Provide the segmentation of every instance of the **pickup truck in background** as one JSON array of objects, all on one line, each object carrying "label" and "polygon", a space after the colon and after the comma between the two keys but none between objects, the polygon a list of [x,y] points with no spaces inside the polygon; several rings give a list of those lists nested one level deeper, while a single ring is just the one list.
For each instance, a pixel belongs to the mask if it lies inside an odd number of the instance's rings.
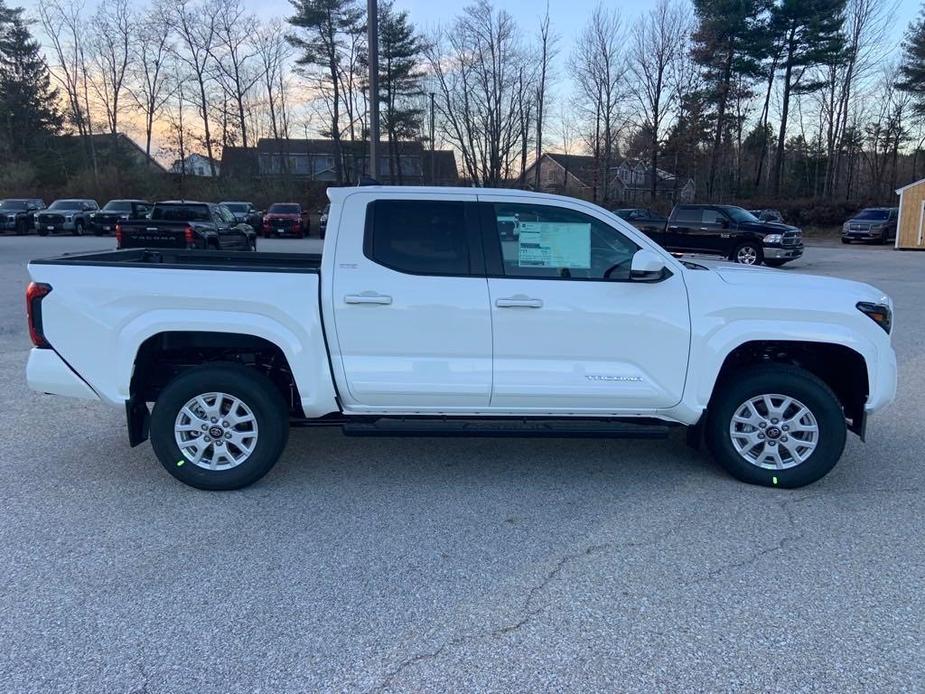
[{"label": "pickup truck in background", "polygon": [[177,479],[202,489],[234,489],[255,482],[273,466],[284,450],[290,425],[335,426],[352,435],[665,436],[672,427],[687,426],[689,443],[704,439],[718,462],[740,480],[767,486],[798,487],[820,479],[839,461],[849,429],[863,438],[868,417],[894,399],[897,363],[891,343],[892,301],[876,288],[861,283],[717,263],[680,261],[614,214],[584,201],[527,191],[460,188],[361,186],[328,190],[331,206],[323,254],[209,252],[177,249],[142,249],[81,254],[30,262],[27,301],[32,348],[27,367],[27,383],[36,391],[96,400],[125,410],[131,446],[150,438],[159,461]]},{"label": "pickup truck in background", "polygon": [[228,209],[234,216],[238,222],[247,224],[256,230],[260,228],[264,213],[258,209],[252,202],[242,201],[223,201],[218,203]]},{"label": "pickup truck in background", "polygon": [[35,214],[46,207],[41,199],[5,199],[0,201],[0,231],[11,231],[18,235],[27,234],[35,228]]},{"label": "pickup truck in background", "polygon": [[804,248],[800,229],[781,223],[761,221],[742,207],[727,205],[697,204],[681,204],[675,206],[665,224],[631,222],[664,248],[672,252],[716,255],[735,262],[748,265],[764,264],[773,267],[778,267],[802,256]]},{"label": "pickup truck in background", "polygon": [[228,209],[221,205],[209,203],[186,201],[155,202],[147,219],[121,221],[115,228],[117,249],[153,248],[256,251],[256,233],[251,226],[238,221]]},{"label": "pickup truck in background", "polygon": [[308,211],[303,209],[299,203],[274,203],[268,209],[262,220],[261,230],[264,238],[292,236],[299,238],[304,238],[309,234],[310,226]]},{"label": "pickup truck in background", "polygon": [[45,236],[61,232],[65,232],[80,236],[91,229],[91,215],[99,209],[97,202],[91,199],[57,199],[49,207],[35,214],[35,225],[39,236]]},{"label": "pickup truck in background", "polygon": [[96,235],[101,235],[114,233],[117,224],[129,220],[145,219],[151,213],[152,203],[143,200],[131,199],[118,199],[107,202],[102,209],[90,215],[91,228]]},{"label": "pickup truck in background", "polygon": [[847,244],[855,241],[885,244],[896,239],[898,224],[898,208],[865,208],[843,224],[841,236],[842,243]]}]

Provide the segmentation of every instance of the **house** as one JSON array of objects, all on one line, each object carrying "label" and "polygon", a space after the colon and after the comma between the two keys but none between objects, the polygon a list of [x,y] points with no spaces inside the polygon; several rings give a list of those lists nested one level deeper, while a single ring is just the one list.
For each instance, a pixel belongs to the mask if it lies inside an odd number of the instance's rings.
[{"label": "house", "polygon": [[[243,177],[256,175],[261,177],[286,175],[322,182],[337,182],[335,165],[336,149],[334,141],[326,139],[287,139],[261,138],[254,149],[227,148],[222,160],[223,175]],[[397,157],[393,156],[388,142],[380,143],[378,181],[389,184],[426,185],[454,185],[459,183],[454,151],[448,150],[430,151],[419,141],[401,141],[397,143]],[[363,175],[368,175],[368,141],[342,141],[342,177],[345,182],[355,182]]]},{"label": "house", "polygon": [[[92,141],[98,162],[113,163],[129,167],[149,167],[154,173],[166,173],[166,168],[151,156],[150,160],[142,147],[124,133],[119,132],[114,135],[110,133],[96,133],[92,135]],[[74,166],[79,162],[87,162],[87,141],[85,137],[74,134],[65,134],[52,137],[52,147],[57,153],[60,159],[70,167]]]},{"label": "house", "polygon": [[[181,160],[179,159],[174,161],[169,170],[171,174],[181,174],[189,176],[201,176],[208,177],[213,175],[213,169],[210,165],[208,157],[198,153],[191,153]],[[219,163],[214,163],[214,175],[219,175],[220,167]]]},{"label": "house", "polygon": [[[539,189],[543,191],[576,196],[576,197],[602,199],[621,204],[643,202],[651,199],[652,178],[651,169],[645,162],[626,159],[610,165],[607,171],[607,195],[601,190],[603,174],[594,156],[545,153],[540,159],[529,166],[524,175],[524,181],[529,187],[535,184],[537,166],[540,172]],[[656,195],[660,198],[674,202],[688,202],[694,199],[696,191],[693,180],[681,178],[661,169],[656,169]]]},{"label": "house", "polygon": [[912,250],[925,250],[925,178],[898,189],[896,193],[900,196],[895,247],[899,249]]}]

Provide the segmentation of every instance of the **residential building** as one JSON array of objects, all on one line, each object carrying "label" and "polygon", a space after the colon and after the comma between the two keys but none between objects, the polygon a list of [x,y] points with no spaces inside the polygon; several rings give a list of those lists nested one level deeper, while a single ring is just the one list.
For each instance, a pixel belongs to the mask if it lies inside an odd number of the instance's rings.
[{"label": "residential building", "polygon": [[[170,173],[175,174],[181,174],[189,176],[199,176],[208,177],[213,175],[213,169],[210,165],[208,157],[198,153],[190,153],[182,160],[179,159],[174,161],[170,168]],[[220,164],[214,161],[214,175],[219,175],[220,171]]]}]

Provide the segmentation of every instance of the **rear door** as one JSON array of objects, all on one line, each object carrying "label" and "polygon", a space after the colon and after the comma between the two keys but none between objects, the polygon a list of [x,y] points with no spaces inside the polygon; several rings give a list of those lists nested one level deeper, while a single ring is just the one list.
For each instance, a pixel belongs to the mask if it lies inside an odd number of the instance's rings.
[{"label": "rear door", "polygon": [[[483,233],[491,303],[494,362],[492,408],[523,410],[539,413],[617,413],[670,407],[680,402],[686,375],[690,335],[687,291],[681,275],[668,273],[661,282],[647,283],[630,280],[630,263],[639,245],[611,222],[597,215],[593,209],[579,211],[553,201],[524,204],[524,198],[487,194],[480,195]],[[515,219],[515,235],[505,233],[506,222]]]},{"label": "rear door", "polygon": [[335,372],[341,372],[338,382],[345,385],[340,394],[348,411],[464,411],[488,407],[491,392],[492,346],[488,290],[475,210],[476,196],[419,195],[412,198],[398,193],[383,197],[354,192],[340,210],[330,301],[334,316],[335,344],[331,351]]},{"label": "rear door", "polygon": [[679,205],[675,207],[668,221],[664,241],[659,243],[664,247],[672,250],[687,251],[693,250],[694,234],[701,221],[701,209]]}]

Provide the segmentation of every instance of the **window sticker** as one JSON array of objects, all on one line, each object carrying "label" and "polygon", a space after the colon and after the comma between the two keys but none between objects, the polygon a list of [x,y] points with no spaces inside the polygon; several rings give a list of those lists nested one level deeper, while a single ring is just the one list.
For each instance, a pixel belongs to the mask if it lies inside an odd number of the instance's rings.
[{"label": "window sticker", "polygon": [[538,267],[580,269],[591,269],[591,223],[527,222],[517,223],[518,239],[518,267]]}]

